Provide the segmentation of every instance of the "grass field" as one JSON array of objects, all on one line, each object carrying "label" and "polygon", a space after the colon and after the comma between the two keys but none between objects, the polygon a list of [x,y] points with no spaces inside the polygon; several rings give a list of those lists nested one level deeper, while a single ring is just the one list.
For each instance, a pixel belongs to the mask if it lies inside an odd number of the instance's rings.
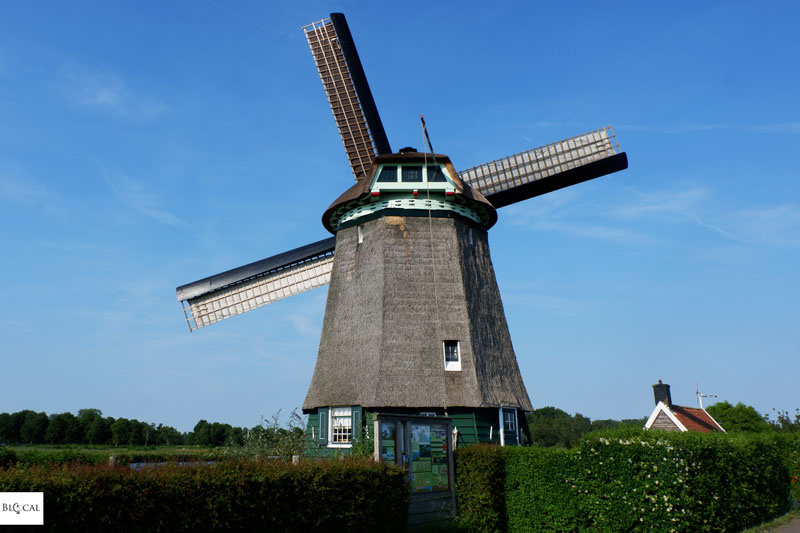
[{"label": "grass field", "polygon": [[16,462],[24,465],[41,464],[58,464],[68,462],[76,462],[92,464],[108,463],[110,456],[116,457],[119,464],[147,462],[215,461],[224,458],[224,449],[177,445],[171,446],[122,446],[116,447],[85,445],[17,445],[4,447],[16,455]]}]

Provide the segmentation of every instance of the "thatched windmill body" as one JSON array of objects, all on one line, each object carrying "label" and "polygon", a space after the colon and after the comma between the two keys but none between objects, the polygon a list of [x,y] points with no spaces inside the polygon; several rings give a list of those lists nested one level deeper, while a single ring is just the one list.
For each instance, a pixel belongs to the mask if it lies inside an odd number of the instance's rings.
[{"label": "thatched windmill body", "polygon": [[449,415],[459,432],[459,442],[495,441],[505,444],[525,441],[524,411],[533,410],[516,361],[490,257],[487,233],[498,217],[495,209],[626,168],[626,154],[620,151],[610,127],[457,172],[447,156],[408,148],[392,153],[343,14],[336,14],[304,28],[357,183],[343,193],[323,214],[323,226],[335,236],[177,288],[191,330],[330,282],[317,363],[302,410],[309,415],[308,433],[317,450],[347,449],[360,433],[366,413]]}]

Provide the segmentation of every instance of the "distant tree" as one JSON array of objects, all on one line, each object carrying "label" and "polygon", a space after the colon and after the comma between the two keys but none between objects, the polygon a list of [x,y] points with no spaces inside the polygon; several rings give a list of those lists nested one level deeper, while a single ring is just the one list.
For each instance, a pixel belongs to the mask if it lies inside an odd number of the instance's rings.
[{"label": "distant tree", "polygon": [[0,427],[0,432],[2,435],[2,440],[7,443],[18,443],[23,442],[21,438],[20,431],[24,423],[27,416],[31,414],[37,414],[29,409],[9,414],[3,423],[3,427]]},{"label": "distant tree", "polygon": [[159,444],[169,445],[180,444],[184,442],[184,435],[179,432],[173,427],[160,424],[156,428],[156,442]]},{"label": "distant tree", "polygon": [[648,417],[641,417],[643,418],[629,419],[623,419],[619,422],[621,426],[629,426],[639,428],[643,428],[647,421]]},{"label": "distant tree", "polygon": [[111,426],[114,420],[113,418],[104,418],[100,416],[95,416],[89,426],[86,432],[85,437],[89,444],[110,444],[112,435],[111,430]]},{"label": "distant tree", "polygon": [[49,416],[50,420],[44,438],[45,442],[51,444],[68,444],[78,442],[74,439],[80,439],[79,423],[76,417],[72,413],[68,413],[54,414]]},{"label": "distant tree", "polygon": [[592,430],[592,424],[590,419],[578,413],[574,417],[562,410],[549,405],[527,414],[527,420],[532,440],[535,445],[548,447],[557,446],[567,448],[574,446],[580,439],[582,435]]},{"label": "distant tree", "polygon": [[[91,408],[89,409],[82,409],[78,411],[77,418],[80,424],[82,431],[81,443],[92,443],[92,440],[89,435],[89,432],[96,419],[102,419],[102,410]],[[93,437],[97,438],[98,434],[94,432]]]},{"label": "distant tree", "polygon": [[4,412],[5,413],[0,413],[0,443],[4,443],[4,444],[16,442],[16,440],[12,440],[11,437],[14,432],[14,419],[12,415]]},{"label": "distant tree", "polygon": [[210,445],[211,441],[209,433],[209,423],[202,418],[194,427],[189,436],[189,444],[194,445],[203,445],[207,446]]},{"label": "distant tree", "polygon": [[20,441],[29,444],[40,444],[45,442],[45,435],[49,422],[47,414],[43,412],[37,413],[30,411],[26,415],[20,430]]},{"label": "distant tree", "polygon": [[770,420],[770,423],[776,431],[784,433],[791,433],[800,432],[800,409],[796,409],[794,415],[793,420],[790,416],[788,410],[777,411],[776,420],[774,421]]},{"label": "distant tree", "polygon": [[241,446],[243,443],[243,435],[247,428],[235,427],[229,426],[226,435],[225,442],[225,446]]},{"label": "distant tree", "polygon": [[140,428],[144,447],[154,443],[156,438],[156,428],[154,423],[146,423],[142,422]]},{"label": "distant tree", "polygon": [[774,430],[767,420],[754,408],[739,402],[735,406],[725,401],[706,406],[706,410],[728,433],[743,432],[762,432]]},{"label": "distant tree", "polygon": [[621,424],[620,421],[611,419],[603,419],[599,420],[593,420],[591,423],[591,427],[592,431],[598,431],[602,430],[611,429],[617,427]]},{"label": "distant tree", "polygon": [[130,438],[129,431],[129,420],[125,418],[118,418],[111,424],[110,429],[112,437],[112,442],[115,447],[121,444],[123,445],[128,444]]},{"label": "distant tree", "polygon": [[217,422],[213,422],[209,427],[209,436],[210,444],[214,446],[224,446],[228,432],[231,427],[229,424],[225,424]]},{"label": "distant tree", "polygon": [[136,446],[144,444],[143,423],[136,419],[133,419],[128,422],[128,429],[129,437],[128,444]]}]

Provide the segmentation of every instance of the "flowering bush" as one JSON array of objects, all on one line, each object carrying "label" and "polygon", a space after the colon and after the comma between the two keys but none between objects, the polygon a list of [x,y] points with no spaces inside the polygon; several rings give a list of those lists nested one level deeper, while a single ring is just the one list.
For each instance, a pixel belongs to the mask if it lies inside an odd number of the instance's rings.
[{"label": "flowering bush", "polygon": [[[456,486],[460,514],[464,502],[470,502],[471,521],[481,523],[482,512],[493,519],[486,524],[506,524],[509,531],[737,531],[769,520],[787,510],[790,479],[785,462],[787,445],[770,436],[651,432],[626,428],[588,435],[577,449],[511,448],[502,453],[477,449],[470,455],[459,449]],[[471,483],[462,483],[462,472],[470,472]],[[498,490],[498,478],[504,480],[505,491]],[[793,494],[800,490],[795,480]],[[494,465],[501,458],[505,464]],[[504,497],[505,515],[501,512]],[[800,476],[800,469],[792,474]],[[493,530],[483,526],[482,531]]]},{"label": "flowering bush", "polygon": [[583,505],[593,524],[601,529],[650,530],[732,531],[763,522],[783,512],[787,507],[785,470],[780,449],[773,440],[759,436],[733,436],[717,434],[641,432],[586,438],[578,452],[578,460],[584,468],[576,483]]}]

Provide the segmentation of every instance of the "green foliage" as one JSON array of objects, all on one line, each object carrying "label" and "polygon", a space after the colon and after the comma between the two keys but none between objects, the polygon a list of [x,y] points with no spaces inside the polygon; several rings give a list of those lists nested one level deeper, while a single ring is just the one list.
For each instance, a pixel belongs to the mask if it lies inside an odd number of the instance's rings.
[{"label": "green foliage", "polygon": [[456,494],[457,520],[458,526],[470,531],[481,532],[506,531],[507,517],[505,507],[505,453],[510,449],[492,445],[478,444],[456,449],[454,453]]},{"label": "green foliage", "polygon": [[61,531],[374,531],[377,525],[381,531],[405,531],[408,500],[408,491],[403,471],[367,459],[340,461],[310,461],[302,464],[237,461],[194,467],[173,465],[136,471],[125,468],[90,466],[33,467],[0,471],[0,491],[44,491],[48,529]]},{"label": "green foliage", "polygon": [[589,437],[583,442],[578,454],[585,471],[576,484],[582,494],[581,500],[595,527],[606,529],[672,529],[698,531],[732,531],[760,523],[786,510],[786,473],[780,448],[772,438],[757,436],[733,436],[718,434],[643,432],[609,432],[611,433]]},{"label": "green foliage", "polygon": [[69,463],[91,465],[107,464],[110,456],[116,456],[119,465],[126,465],[130,463],[194,462],[218,461],[224,458],[223,454],[219,451],[205,448],[195,449],[178,447],[146,448],[142,447],[120,448],[93,448],[66,446],[19,446],[12,449],[16,456],[16,461],[23,466],[39,465],[44,466],[51,466]]},{"label": "green foliage", "polygon": [[580,498],[576,497],[574,481],[580,474],[581,466],[577,458],[577,450],[566,450],[558,448],[521,448],[510,448],[506,456],[506,504],[508,519],[508,531],[581,531],[589,526],[588,516],[582,511]]},{"label": "green foliage", "polygon": [[784,433],[800,433],[800,409],[796,409],[792,420],[787,410],[777,411],[776,420],[774,421],[770,421],[770,423],[776,431]]},{"label": "green foliage", "polygon": [[572,416],[560,409],[553,407],[543,407],[525,415],[531,434],[533,444],[537,446],[571,448],[578,444],[582,436],[588,433],[623,426],[643,427],[647,418],[637,419],[625,419],[621,421],[608,419],[592,421],[579,413]]},{"label": "green foliage", "polygon": [[374,414],[370,413],[366,413],[364,417],[364,424],[361,432],[352,438],[352,445],[349,454],[352,457],[372,457],[374,453]]},{"label": "green foliage", "polygon": [[739,402],[735,406],[726,401],[716,403],[705,408],[708,413],[729,433],[746,432],[760,432],[771,431],[773,428],[767,420],[754,408]]},{"label": "green foliage", "polygon": [[111,417],[102,417],[102,412],[98,409],[81,409],[76,416],[70,413],[55,414],[48,416],[44,413],[37,413],[27,410],[11,414],[7,413],[0,413],[0,443],[13,444],[86,444],[123,446],[128,445],[182,444],[185,436],[172,427],[122,418],[116,420]]},{"label": "green foliage", "polygon": [[785,463],[790,476],[790,494],[796,505],[800,506],[800,434],[796,433],[792,433],[788,435],[780,435],[778,440],[783,446],[784,455],[786,459]]},{"label": "green foliage", "polygon": [[789,470],[794,467],[800,481],[798,437],[769,434],[713,434],[657,432],[624,427],[587,435],[576,449],[542,448],[510,448],[503,452],[476,446],[457,451],[456,487],[460,513],[466,510],[469,525],[480,531],[504,530],[513,531],[736,531],[769,520],[787,510],[790,483]]},{"label": "green foliage", "polygon": [[535,445],[549,447],[556,446],[567,448],[574,446],[580,439],[582,435],[591,431],[592,425],[591,420],[578,413],[574,417],[562,410],[554,407],[543,407],[525,415],[531,432],[531,437]]},{"label": "green foliage", "polygon": [[0,469],[7,468],[16,465],[17,461],[17,457],[15,453],[6,446],[0,446]]},{"label": "green foliage", "polygon": [[250,430],[246,430],[241,437],[241,445],[228,445],[225,450],[226,455],[234,457],[267,458],[275,458],[290,459],[295,455],[301,455],[304,443],[305,431],[302,418],[294,409],[284,427],[279,421],[280,411],[276,412],[268,423],[262,415],[259,425]]}]

